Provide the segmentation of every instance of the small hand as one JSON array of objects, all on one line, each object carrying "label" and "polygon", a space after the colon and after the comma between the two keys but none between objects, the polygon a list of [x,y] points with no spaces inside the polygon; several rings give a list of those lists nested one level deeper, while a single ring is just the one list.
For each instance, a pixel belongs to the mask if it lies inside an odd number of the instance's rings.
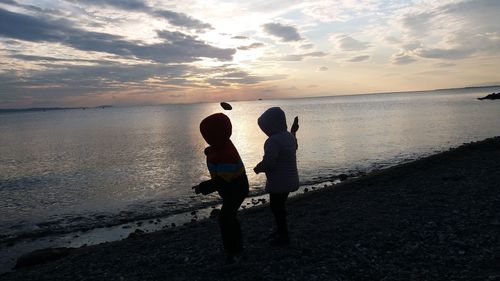
[{"label": "small hand", "polygon": [[213,150],[213,148],[210,146],[209,146],[204,149],[204,153],[207,157]]},{"label": "small hand", "polygon": [[299,127],[299,123],[298,125],[299,120],[297,115],[294,119],[294,121],[291,127],[291,133],[295,135],[295,133],[298,131]]},{"label": "small hand", "polygon": [[201,193],[199,185],[195,185],[197,186],[193,186],[192,188],[196,194],[197,194]]},{"label": "small hand", "polygon": [[259,174],[260,171],[256,168],[258,167],[256,167],[252,170],[257,174]]}]

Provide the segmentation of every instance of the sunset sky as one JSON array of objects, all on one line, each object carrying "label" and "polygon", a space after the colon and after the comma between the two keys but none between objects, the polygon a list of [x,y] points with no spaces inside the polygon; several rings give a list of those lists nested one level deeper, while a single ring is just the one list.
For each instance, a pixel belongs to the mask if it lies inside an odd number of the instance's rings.
[{"label": "sunset sky", "polygon": [[461,1],[457,0],[380,1],[368,0],[274,0],[234,1],[196,0],[172,1],[138,0],[32,0],[0,0],[0,108],[64,106],[130,105],[300,97],[431,89],[500,84],[500,0]]}]

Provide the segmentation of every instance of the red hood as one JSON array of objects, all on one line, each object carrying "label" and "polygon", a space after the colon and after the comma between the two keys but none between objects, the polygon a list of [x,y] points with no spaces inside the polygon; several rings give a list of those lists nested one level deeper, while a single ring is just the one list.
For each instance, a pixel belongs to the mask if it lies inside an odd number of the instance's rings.
[{"label": "red hood", "polygon": [[232,127],[230,119],[225,115],[221,113],[217,113],[204,118],[200,124],[200,131],[203,137],[208,144],[214,147],[221,147],[225,145],[230,142],[230,137],[232,133]]}]

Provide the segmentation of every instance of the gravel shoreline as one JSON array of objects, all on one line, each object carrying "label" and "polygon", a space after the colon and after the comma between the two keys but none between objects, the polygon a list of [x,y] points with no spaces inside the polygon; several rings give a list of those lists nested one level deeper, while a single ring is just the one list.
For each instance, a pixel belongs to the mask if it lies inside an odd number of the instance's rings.
[{"label": "gravel shoreline", "polygon": [[455,149],[344,182],[333,187],[305,193],[290,199],[288,206],[292,245],[286,248],[271,248],[266,241],[273,223],[268,206],[256,207],[240,213],[245,245],[245,253],[241,264],[232,268],[223,268],[223,254],[217,220],[208,219],[173,229],[138,235],[133,238],[77,249],[65,258],[0,275],[0,280],[305,280],[500,280],[500,137],[464,145]]}]

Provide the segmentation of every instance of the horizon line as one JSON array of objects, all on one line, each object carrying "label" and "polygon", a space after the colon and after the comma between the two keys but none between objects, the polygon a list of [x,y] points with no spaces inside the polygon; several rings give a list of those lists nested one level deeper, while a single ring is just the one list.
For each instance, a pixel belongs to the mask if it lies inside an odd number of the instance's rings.
[{"label": "horizon line", "polygon": [[[493,88],[500,87],[500,84],[496,85],[469,86],[450,88],[441,88],[425,90],[392,91],[386,92],[380,92],[358,93],[349,94],[327,95],[319,96],[297,97],[269,98],[271,99],[257,99],[227,100],[227,102],[244,102],[248,101],[269,100],[287,100],[300,99],[319,98],[338,97],[355,96],[370,95],[387,94],[410,93],[432,92],[439,91],[459,90],[468,89]],[[201,102],[171,103],[149,104],[123,105],[114,105],[112,104],[92,106],[73,106],[63,107],[53,106],[37,107],[15,108],[0,108],[0,111],[9,112],[36,110],[62,110],[85,109],[89,109],[107,107],[124,107],[147,106],[177,105],[201,104],[210,103],[218,103],[214,101],[199,101]]]}]

